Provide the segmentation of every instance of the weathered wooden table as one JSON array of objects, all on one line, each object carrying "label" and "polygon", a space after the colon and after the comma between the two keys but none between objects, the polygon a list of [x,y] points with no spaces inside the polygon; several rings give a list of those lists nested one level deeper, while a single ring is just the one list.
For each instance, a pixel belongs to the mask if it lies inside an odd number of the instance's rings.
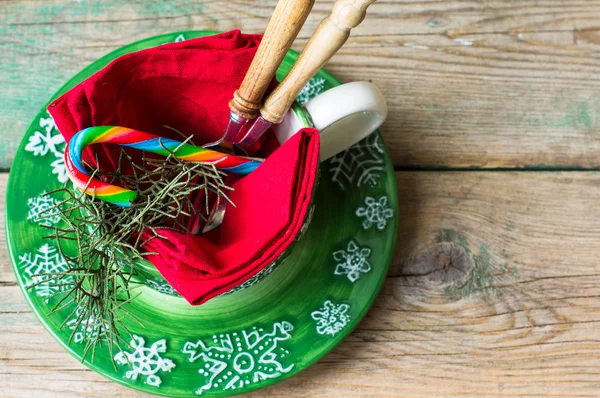
[{"label": "weathered wooden table", "polygon": [[[600,174],[600,0],[381,0],[372,6],[368,17],[327,67],[343,81],[370,79],[385,92],[391,111],[382,131],[397,170],[401,216],[396,254],[388,279],[376,303],[360,326],[342,345],[312,368],[285,382],[259,392],[255,396],[549,396],[596,396],[600,395]],[[56,0],[1,0],[0,5],[0,196],[3,209],[5,185],[14,153],[30,121],[53,92],[78,71],[107,52],[133,41],[167,32],[194,29],[228,30],[239,26],[245,32],[262,32],[276,1]],[[0,246],[0,396],[143,396],[105,379],[82,366],[54,341],[33,315],[15,283],[5,246]],[[332,0],[318,1],[294,48],[301,49],[310,33],[331,9]]]}]

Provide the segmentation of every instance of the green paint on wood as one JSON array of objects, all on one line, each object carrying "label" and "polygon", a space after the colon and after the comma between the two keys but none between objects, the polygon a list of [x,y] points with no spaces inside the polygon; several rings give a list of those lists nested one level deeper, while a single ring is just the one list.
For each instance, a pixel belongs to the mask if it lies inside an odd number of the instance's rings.
[{"label": "green paint on wood", "polygon": [[439,232],[437,239],[437,243],[441,243],[445,242],[456,243],[460,245],[467,250],[468,253],[470,253],[468,246],[468,242],[466,237],[455,230],[451,229],[444,229]]},{"label": "green paint on wood", "polygon": [[447,19],[442,17],[433,17],[426,22],[426,25],[431,28],[437,28],[445,26],[449,24],[450,20]]},{"label": "green paint on wood", "polygon": [[562,94],[552,98],[551,101],[553,111],[526,115],[524,119],[525,125],[530,128],[537,129],[554,128],[578,130],[584,129],[589,130],[599,126],[600,116],[600,97],[592,97],[569,103],[565,103]]},{"label": "green paint on wood", "polygon": [[455,230],[450,229],[446,229],[439,232],[437,242],[448,242],[457,244],[464,248],[473,261],[474,268],[471,274],[463,284],[447,286],[444,290],[451,300],[458,300],[473,296],[477,296],[490,303],[494,301],[503,294],[497,287],[498,283],[508,278],[515,278],[517,274],[517,270],[498,259],[499,255],[492,253],[487,244],[481,243],[476,254],[470,250],[467,237]]},{"label": "green paint on wood", "polygon": [[590,171],[590,169],[583,166],[579,164],[567,165],[551,165],[543,164],[533,165],[527,164],[522,167],[522,170],[529,171],[586,171]]},{"label": "green paint on wood", "polygon": [[203,14],[207,7],[199,2],[162,1],[155,2],[141,1],[130,2],[137,15],[144,17],[153,17],[160,18],[181,16],[182,17],[189,16],[195,14]]}]

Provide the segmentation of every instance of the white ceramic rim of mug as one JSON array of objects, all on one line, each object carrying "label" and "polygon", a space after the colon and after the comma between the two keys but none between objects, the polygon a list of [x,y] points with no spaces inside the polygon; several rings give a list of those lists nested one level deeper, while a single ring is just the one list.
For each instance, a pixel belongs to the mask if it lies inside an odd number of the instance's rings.
[{"label": "white ceramic rim of mug", "polygon": [[332,88],[312,99],[304,105],[303,113],[297,107],[293,107],[281,124],[275,127],[275,132],[279,142],[283,143],[308,123],[320,131],[321,137],[320,160],[325,160],[348,148],[363,139],[374,131],[385,121],[388,111],[386,102],[380,90],[374,85],[368,82],[361,81],[343,84]]}]

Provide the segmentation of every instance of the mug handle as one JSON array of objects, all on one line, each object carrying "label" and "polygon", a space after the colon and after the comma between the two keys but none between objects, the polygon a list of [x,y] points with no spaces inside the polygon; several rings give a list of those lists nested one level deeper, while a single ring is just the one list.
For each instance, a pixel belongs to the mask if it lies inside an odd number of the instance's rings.
[{"label": "mug handle", "polygon": [[376,130],[386,119],[388,111],[387,104],[380,90],[374,85],[367,82],[360,81],[343,84],[332,88],[312,99],[304,105],[310,116],[314,125],[320,132],[320,160],[323,161],[352,146]]}]

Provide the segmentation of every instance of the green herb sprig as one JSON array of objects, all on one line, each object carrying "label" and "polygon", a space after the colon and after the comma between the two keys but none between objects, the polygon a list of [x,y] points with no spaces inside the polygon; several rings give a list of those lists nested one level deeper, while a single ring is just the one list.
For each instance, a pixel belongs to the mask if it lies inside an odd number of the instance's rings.
[{"label": "green herb sprig", "polygon": [[[120,207],[97,199],[67,185],[47,194],[60,199],[59,203],[45,210],[42,216],[52,217],[58,214],[62,222],[56,226],[44,225],[53,231],[47,238],[55,240],[68,267],[66,271],[51,274],[39,275],[44,277],[39,283],[53,283],[57,286],[64,286],[64,291],[54,294],[58,300],[52,310],[52,314],[68,308],[72,310],[62,323],[73,330],[69,340],[69,345],[78,330],[84,330],[85,342],[82,360],[91,352],[93,362],[97,347],[106,343],[111,357],[114,358],[114,345],[120,346],[131,334],[124,322],[125,317],[141,323],[127,309],[127,304],[137,297],[135,290],[140,286],[131,279],[136,274],[135,263],[150,253],[141,250],[150,239],[161,239],[158,228],[168,228],[189,234],[194,218],[206,219],[209,209],[209,195],[231,202],[227,194],[232,189],[224,183],[225,173],[217,169],[214,164],[186,162],[176,158],[173,154],[176,148],[165,158],[148,157],[142,153],[141,163],[135,162],[125,150],[121,150],[116,173],[102,173],[97,169],[91,174],[110,183],[138,191],[138,199],[130,207]],[[203,206],[194,205],[193,198],[197,195],[204,195]],[[133,172],[124,174],[125,165]],[[144,237],[143,231],[150,232],[149,237]]]}]

